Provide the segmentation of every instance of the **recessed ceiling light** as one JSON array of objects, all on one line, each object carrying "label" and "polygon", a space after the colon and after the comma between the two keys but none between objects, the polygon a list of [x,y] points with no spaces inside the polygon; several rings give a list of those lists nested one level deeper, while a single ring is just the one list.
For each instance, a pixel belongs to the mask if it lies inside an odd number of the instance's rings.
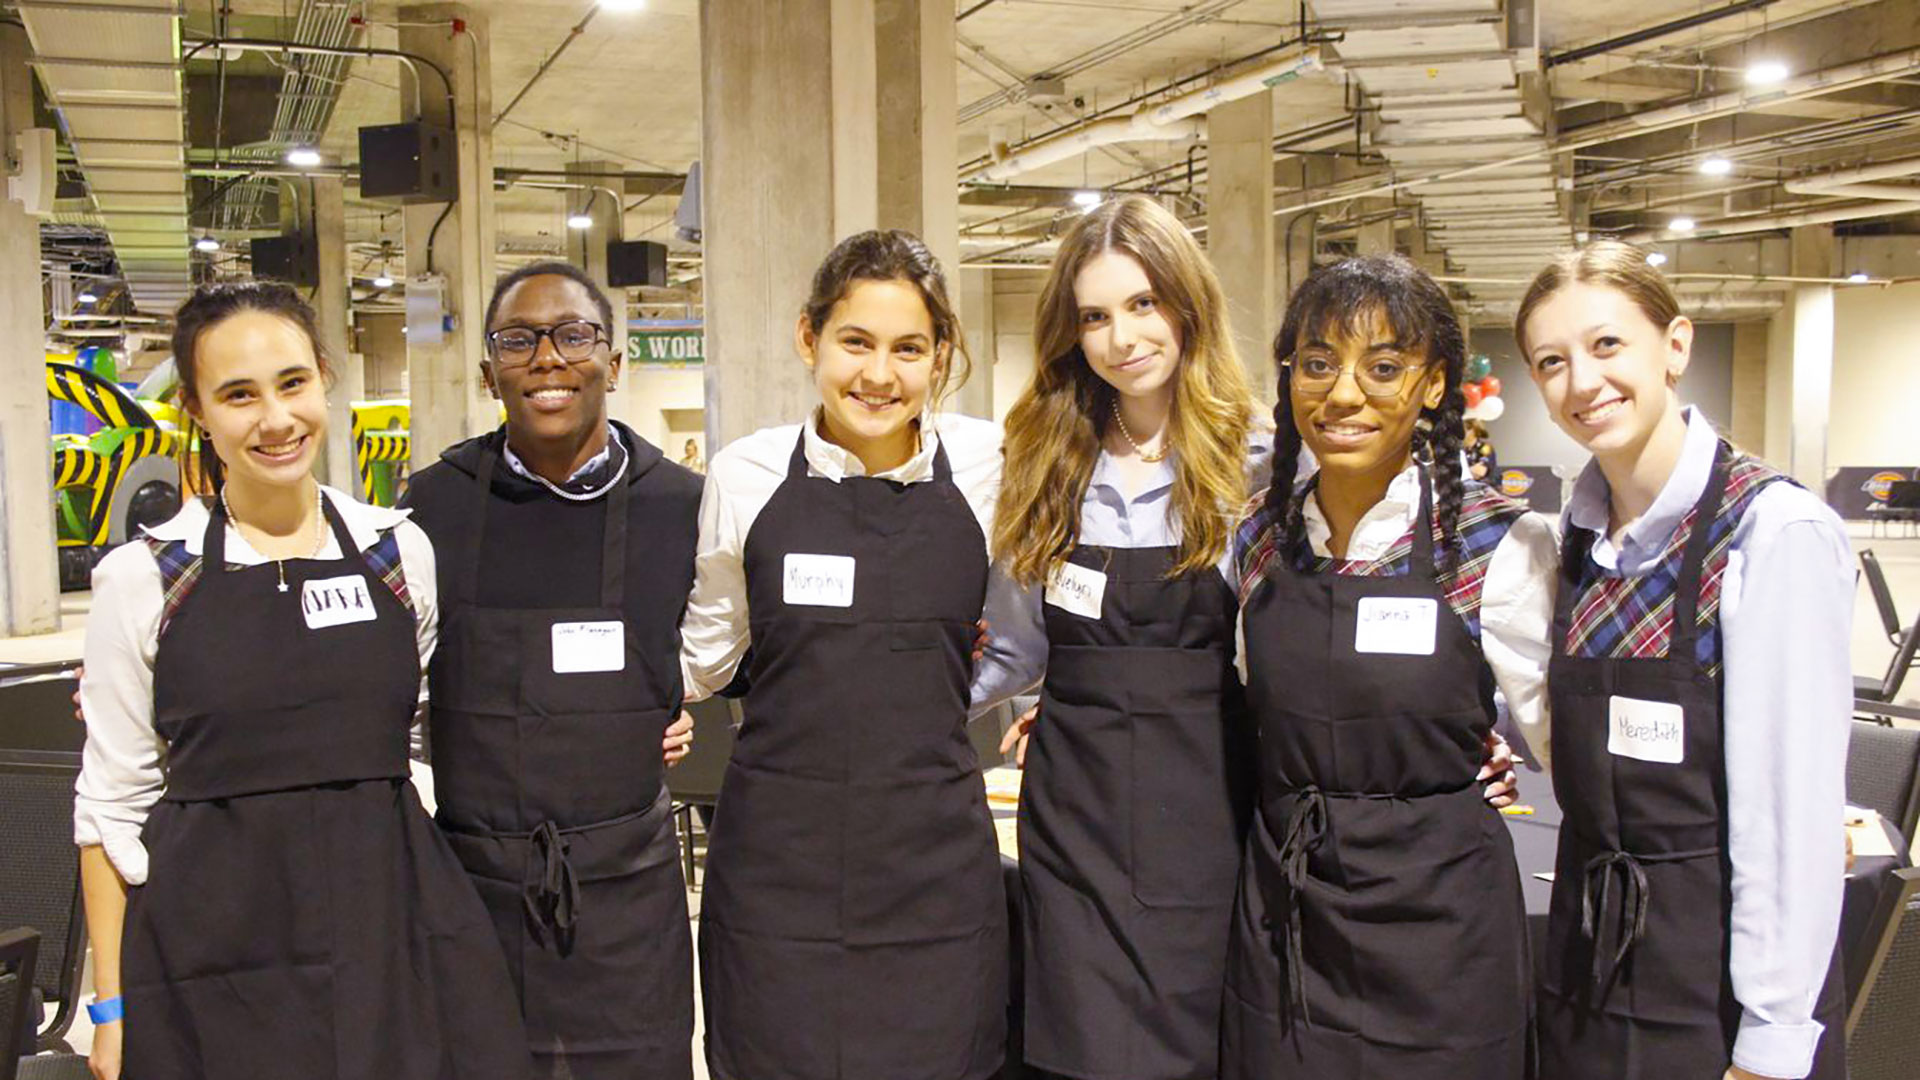
[{"label": "recessed ceiling light", "polygon": [[1761,60],[1750,65],[1746,73],[1746,79],[1749,85],[1763,86],[1777,84],[1784,81],[1789,76],[1789,69],[1785,63],[1775,60]]},{"label": "recessed ceiling light", "polygon": [[97,296],[90,291],[83,291],[76,299],[78,303],[88,304],[97,302]]},{"label": "recessed ceiling light", "polygon": [[1865,272],[1857,271],[1850,274],[1847,280],[1853,283],[1866,283],[1870,281],[1869,275]]},{"label": "recessed ceiling light", "polygon": [[1074,203],[1084,209],[1091,209],[1100,205],[1104,199],[1099,191],[1083,190],[1075,193],[1072,198]]},{"label": "recessed ceiling light", "polygon": [[1646,257],[1646,261],[1649,265],[1656,266],[1661,266],[1668,262],[1668,255],[1658,251],[1652,251]]},{"label": "recessed ceiling light", "polygon": [[221,243],[209,234],[200,237],[194,244],[195,249],[202,252],[215,252],[221,250]]},{"label": "recessed ceiling light", "polygon": [[390,277],[383,273],[372,280],[372,284],[374,288],[381,289],[391,288],[394,284],[394,280]]},{"label": "recessed ceiling light", "polygon": [[1669,230],[1675,232],[1692,232],[1697,225],[1693,218],[1683,215],[1672,218],[1668,225]]},{"label": "recessed ceiling light", "polygon": [[566,221],[567,227],[577,230],[583,230],[591,228],[594,224],[592,216],[585,214],[575,214],[569,216]]},{"label": "recessed ceiling light", "polygon": [[1733,163],[1725,157],[1715,154],[1704,158],[1699,164],[1698,169],[1700,173],[1711,176],[1725,176],[1730,174],[1733,168]]},{"label": "recessed ceiling light", "polygon": [[323,159],[319,151],[309,147],[297,147],[288,151],[285,157],[286,162],[291,165],[304,168],[317,166],[321,164]]}]

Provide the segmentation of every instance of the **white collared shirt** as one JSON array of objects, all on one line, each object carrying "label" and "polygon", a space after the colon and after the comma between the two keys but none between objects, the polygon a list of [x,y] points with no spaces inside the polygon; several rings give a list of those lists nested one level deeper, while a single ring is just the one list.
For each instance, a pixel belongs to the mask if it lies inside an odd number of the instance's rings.
[{"label": "white collared shirt", "polygon": [[[129,886],[146,882],[149,859],[140,834],[152,807],[164,794],[166,744],[154,728],[154,666],[164,605],[162,576],[148,545],[135,539],[111,551],[93,570],[93,600],[83,644],[84,673],[79,692],[88,730],[75,800],[75,842],[81,846],[100,845]],[[351,539],[363,551],[375,545],[385,530],[393,530],[416,617],[416,642],[423,673],[432,654],[437,634],[437,587],[433,549],[424,532],[407,520],[408,511],[358,503],[337,489],[321,488],[340,515]],[[188,552],[200,555],[210,511],[197,499],[188,498],[177,515],[145,533],[162,541],[184,541]],[[230,523],[226,532],[226,559],[231,563],[249,567],[267,562]],[[339,560],[343,555],[330,527],[316,560]]]},{"label": "white collared shirt", "polygon": [[[710,459],[701,506],[695,582],[682,627],[681,667],[688,702],[700,700],[727,686],[750,642],[744,554],[747,536],[762,509],[786,479],[796,439],[803,440],[808,475],[835,481],[866,475],[859,457],[819,435],[817,408],[808,423],[764,429],[731,443]],[[908,484],[932,481],[936,451],[944,445],[954,481],[989,538],[1001,474],[1001,428],[993,422],[944,412],[923,417],[920,449],[903,464],[876,477]]]},{"label": "white collared shirt", "polygon": [[[1719,615],[1723,658],[1722,724],[1732,888],[1729,955],[1731,986],[1743,1010],[1733,1052],[1733,1064],[1765,1076],[1807,1076],[1824,1026],[1813,1019],[1813,1005],[1825,981],[1840,920],[1844,870],[1843,810],[1852,695],[1850,650],[1854,585],[1851,546],[1838,516],[1815,495],[1790,483],[1773,483],[1755,495],[1734,530],[1721,583]],[[1653,570],[1682,519],[1706,489],[1719,436],[1700,408],[1687,409],[1687,429],[1679,462],[1647,511],[1625,529],[1617,546],[1608,536],[1610,490],[1596,463],[1590,463],[1573,487],[1564,526],[1595,533],[1590,555],[1604,573],[1637,577]]]}]

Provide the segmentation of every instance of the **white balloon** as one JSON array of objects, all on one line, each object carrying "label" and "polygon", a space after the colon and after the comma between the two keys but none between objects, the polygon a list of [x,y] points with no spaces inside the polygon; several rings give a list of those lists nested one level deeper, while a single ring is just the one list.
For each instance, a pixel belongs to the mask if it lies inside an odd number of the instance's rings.
[{"label": "white balloon", "polygon": [[1504,400],[1499,396],[1491,396],[1482,399],[1474,411],[1479,415],[1472,417],[1485,422],[1497,421],[1504,413]]}]

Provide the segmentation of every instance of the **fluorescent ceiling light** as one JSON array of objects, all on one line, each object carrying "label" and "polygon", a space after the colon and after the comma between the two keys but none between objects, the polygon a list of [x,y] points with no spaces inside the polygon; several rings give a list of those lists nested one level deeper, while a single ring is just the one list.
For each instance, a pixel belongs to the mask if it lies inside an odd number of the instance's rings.
[{"label": "fluorescent ceiling light", "polygon": [[202,252],[215,252],[221,250],[221,243],[209,234],[201,236],[194,244],[195,249]]},{"label": "fluorescent ceiling light", "polygon": [[1785,63],[1775,60],[1761,60],[1750,65],[1746,73],[1746,80],[1750,85],[1763,86],[1777,84],[1784,81],[1789,75],[1789,69]]},{"label": "fluorescent ceiling light", "polygon": [[1100,192],[1088,190],[1075,192],[1072,198],[1075,204],[1085,209],[1091,209],[1100,205],[1104,199]]},{"label": "fluorescent ceiling light", "polygon": [[85,304],[94,303],[98,300],[97,296],[90,291],[86,291],[79,294],[76,302]]},{"label": "fluorescent ceiling light", "polygon": [[285,159],[288,164],[298,167],[313,167],[322,164],[322,157],[318,150],[308,147],[296,147],[287,152]]},{"label": "fluorescent ceiling light", "polygon": [[1675,232],[1690,232],[1695,229],[1696,223],[1694,219],[1685,215],[1672,218],[1668,225],[1669,230]]},{"label": "fluorescent ceiling light", "polygon": [[384,289],[391,288],[394,284],[395,280],[383,273],[372,280],[372,286],[378,289]]},{"label": "fluorescent ceiling light", "polygon": [[1733,163],[1725,157],[1715,154],[1707,157],[1700,162],[1698,168],[1700,173],[1711,176],[1725,176],[1730,174],[1733,168]]},{"label": "fluorescent ceiling light", "polygon": [[1866,283],[1870,281],[1869,275],[1864,272],[1856,271],[1848,276],[1848,281],[1854,283]]},{"label": "fluorescent ceiling light", "polygon": [[577,230],[583,230],[591,228],[594,224],[592,216],[583,213],[569,216],[566,221],[566,227]]},{"label": "fluorescent ceiling light", "polygon": [[1656,266],[1661,266],[1668,262],[1668,256],[1661,252],[1657,251],[1652,251],[1646,257],[1646,261],[1649,265]]}]

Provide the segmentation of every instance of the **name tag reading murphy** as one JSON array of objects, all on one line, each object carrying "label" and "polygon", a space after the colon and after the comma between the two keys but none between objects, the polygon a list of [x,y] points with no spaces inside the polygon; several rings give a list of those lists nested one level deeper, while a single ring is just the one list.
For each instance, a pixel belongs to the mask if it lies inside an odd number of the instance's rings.
[{"label": "name tag reading murphy", "polygon": [[1684,708],[1677,703],[1653,701],[1616,696],[1609,697],[1609,730],[1608,749],[1611,754],[1656,763],[1678,764],[1684,760]]},{"label": "name tag reading murphy", "polygon": [[1366,597],[1360,599],[1357,607],[1355,649],[1357,653],[1412,655],[1432,655],[1435,650],[1438,602],[1430,598]]},{"label": "name tag reading murphy", "polygon": [[1049,576],[1045,590],[1044,601],[1070,613],[1092,619],[1100,619],[1107,576],[1102,572],[1070,563],[1061,563]]},{"label": "name tag reading murphy", "polygon": [[555,623],[551,626],[552,670],[556,674],[623,671],[625,666],[624,622],[613,620],[603,621]]},{"label": "name tag reading murphy", "polygon": [[853,600],[856,560],[848,556],[789,553],[783,559],[783,599],[786,604],[803,606],[850,607]]},{"label": "name tag reading murphy", "polygon": [[375,621],[377,614],[364,575],[352,575],[334,578],[310,580],[304,583],[302,591],[302,609],[308,629],[322,629],[346,624]]}]

